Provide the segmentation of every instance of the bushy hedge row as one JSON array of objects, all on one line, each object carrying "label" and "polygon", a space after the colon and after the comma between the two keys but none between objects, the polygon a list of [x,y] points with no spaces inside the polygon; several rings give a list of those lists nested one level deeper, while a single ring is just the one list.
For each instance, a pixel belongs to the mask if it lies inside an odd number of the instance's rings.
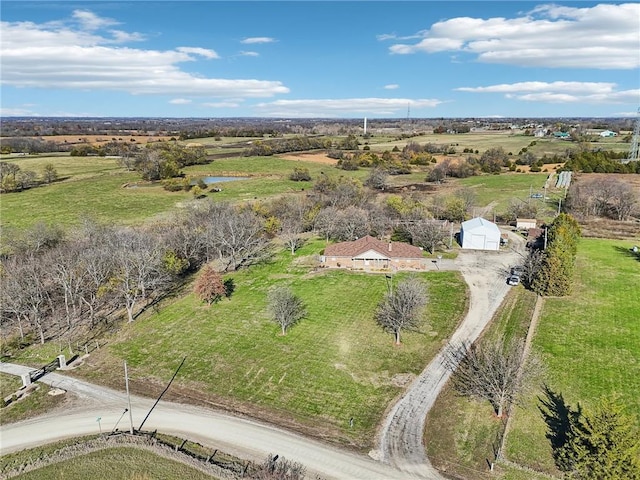
[{"label": "bushy hedge row", "polygon": [[561,213],[556,218],[548,229],[547,234],[547,246],[543,253],[542,261],[534,276],[532,283],[532,288],[537,294],[545,296],[564,296],[569,294],[571,289],[578,243],[581,233],[579,225],[575,219],[569,214]]}]

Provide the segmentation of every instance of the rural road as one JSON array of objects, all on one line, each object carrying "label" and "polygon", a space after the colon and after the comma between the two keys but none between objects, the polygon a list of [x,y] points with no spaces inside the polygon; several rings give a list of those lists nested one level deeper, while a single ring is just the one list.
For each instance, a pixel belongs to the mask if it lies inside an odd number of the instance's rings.
[{"label": "rural road", "polygon": [[[426,416],[448,378],[450,373],[442,366],[442,351],[424,370],[390,411],[384,422],[378,437],[378,450],[371,455],[381,462],[262,423],[195,406],[161,401],[145,424],[145,430],[158,430],[212,446],[242,458],[261,462],[270,452],[304,464],[311,475],[317,474],[329,480],[362,479],[368,480],[419,479],[443,479],[431,465],[425,453],[423,434]],[[0,426],[0,453],[4,454],[65,438],[112,430],[118,421],[119,430],[128,430],[130,418],[122,413],[127,405],[125,393],[51,372],[39,381],[72,392],[79,398],[74,407],[13,424]],[[460,270],[469,286],[470,300],[469,312],[452,338],[451,344],[476,340],[508,292],[505,273],[509,267],[521,261],[524,241],[515,234],[510,234],[510,250],[498,252],[461,252],[453,264]],[[153,399],[132,396],[133,425],[137,428],[153,404]],[[0,362],[0,371],[16,375],[28,372],[31,368]]]},{"label": "rural road", "polygon": [[426,416],[449,377],[450,373],[443,365],[444,352],[451,345],[457,346],[462,342],[472,342],[477,339],[503,300],[510,287],[506,283],[506,273],[509,267],[522,262],[525,245],[524,238],[509,231],[509,248],[499,252],[469,251],[461,251],[454,263],[461,272],[468,286],[470,294],[469,311],[459,327],[453,335],[450,342],[429,364],[408,388],[402,397],[390,410],[378,434],[378,450],[372,452],[372,456],[404,472],[408,475],[443,479],[431,465],[426,455],[423,438]]},{"label": "rural road", "polygon": [[[317,473],[328,480],[335,479],[391,480],[412,478],[388,465],[377,462],[366,456],[353,453],[256,421],[235,417],[204,408],[168,402],[160,402],[145,424],[145,430],[157,430],[219,448],[224,451],[245,459],[262,461],[270,452],[304,464],[311,478]],[[56,373],[50,373],[39,380],[44,383],[72,392],[79,397],[75,404],[80,405],[63,411],[58,410],[26,421],[0,426],[0,453],[4,454],[69,437],[111,431],[117,423],[120,430],[129,430],[128,414],[123,415],[127,402],[125,393],[95,385]],[[155,400],[132,395],[133,424],[137,429]],[[17,375],[28,372],[31,368],[0,362],[0,371]]]}]

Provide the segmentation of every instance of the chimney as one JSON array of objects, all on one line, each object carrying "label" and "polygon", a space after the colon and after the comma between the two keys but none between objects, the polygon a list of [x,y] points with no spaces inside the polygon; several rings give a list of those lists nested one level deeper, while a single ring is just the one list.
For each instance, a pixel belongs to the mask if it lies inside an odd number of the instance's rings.
[{"label": "chimney", "polygon": [[392,250],[392,242],[389,242],[388,247],[388,251],[391,252]]}]

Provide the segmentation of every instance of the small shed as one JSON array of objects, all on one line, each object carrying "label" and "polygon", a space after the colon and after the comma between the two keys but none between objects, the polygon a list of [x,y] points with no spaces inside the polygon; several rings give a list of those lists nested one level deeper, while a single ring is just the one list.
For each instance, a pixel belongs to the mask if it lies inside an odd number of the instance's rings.
[{"label": "small shed", "polygon": [[536,219],[517,218],[516,221],[516,228],[519,230],[527,230],[532,228],[536,228],[537,224],[537,223]]},{"label": "small shed", "polygon": [[499,251],[500,245],[501,233],[497,225],[481,217],[477,217],[461,223],[460,239],[461,247],[464,249],[489,250]]}]

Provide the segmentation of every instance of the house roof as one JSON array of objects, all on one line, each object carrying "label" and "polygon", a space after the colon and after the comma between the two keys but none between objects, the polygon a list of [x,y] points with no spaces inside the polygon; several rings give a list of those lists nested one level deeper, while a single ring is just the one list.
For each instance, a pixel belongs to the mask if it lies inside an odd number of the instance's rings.
[{"label": "house roof", "polygon": [[345,257],[354,257],[366,252],[372,250],[388,258],[422,258],[422,250],[418,247],[413,246],[402,242],[386,242],[368,235],[354,241],[343,242],[326,246],[324,256]]},{"label": "house roof", "polygon": [[477,217],[461,223],[461,229],[464,231],[469,231],[477,229],[481,229],[487,231],[492,231],[500,235],[500,231],[497,225],[481,217]]}]

